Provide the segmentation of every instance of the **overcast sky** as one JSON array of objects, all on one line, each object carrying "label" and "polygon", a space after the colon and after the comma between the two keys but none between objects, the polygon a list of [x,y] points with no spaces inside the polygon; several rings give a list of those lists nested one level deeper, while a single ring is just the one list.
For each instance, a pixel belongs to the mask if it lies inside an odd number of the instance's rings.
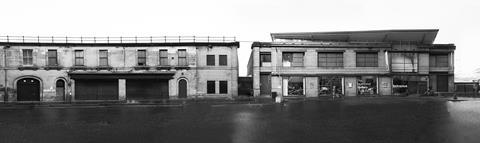
[{"label": "overcast sky", "polygon": [[454,43],[457,47],[455,54],[455,75],[458,80],[480,79],[480,48],[477,43],[480,38],[480,3],[473,0],[458,0],[452,1],[430,0],[397,0],[393,1],[381,0],[241,0],[232,1],[226,0],[98,0],[0,0],[0,35],[10,35],[77,36],[175,36],[179,35],[216,36],[236,36],[238,40],[243,41],[239,50],[240,76],[246,75],[246,67],[250,51],[250,41],[270,41],[269,32],[308,32],[364,30],[399,29],[413,29],[417,28],[432,29],[440,29],[436,39],[435,43]]}]

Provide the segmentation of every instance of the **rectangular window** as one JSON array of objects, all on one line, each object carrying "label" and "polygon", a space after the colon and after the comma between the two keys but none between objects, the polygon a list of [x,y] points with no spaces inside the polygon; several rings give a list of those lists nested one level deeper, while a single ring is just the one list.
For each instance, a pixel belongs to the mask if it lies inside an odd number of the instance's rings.
[{"label": "rectangular window", "polygon": [[219,55],[219,65],[222,66],[227,66],[227,55]]},{"label": "rectangular window", "polygon": [[48,66],[58,66],[57,55],[57,50],[48,50]]},{"label": "rectangular window", "polygon": [[216,89],[215,85],[215,81],[207,81],[207,93],[210,94],[215,94],[215,87]]},{"label": "rectangular window", "polygon": [[356,56],[356,66],[359,67],[378,67],[378,53],[374,52],[371,52],[367,53],[357,53]]},{"label": "rectangular window", "polygon": [[138,66],[146,66],[146,50],[138,50],[137,53],[137,59],[138,57],[137,63],[138,61]]},{"label": "rectangular window", "polygon": [[357,94],[360,95],[373,95],[377,94],[377,77],[373,76],[361,76],[357,77]]},{"label": "rectangular window", "polygon": [[418,57],[416,53],[391,53],[391,68],[392,72],[417,72],[418,70]]},{"label": "rectangular window", "polygon": [[303,61],[304,53],[298,52],[287,52],[289,53],[284,53],[282,54],[283,64],[284,67],[302,67],[303,65]]},{"label": "rectangular window", "polygon": [[75,66],[83,66],[84,64],[84,51],[82,50],[76,50],[74,51],[75,55]]},{"label": "rectangular window", "polygon": [[267,52],[261,52],[260,55],[260,66],[271,66],[271,53]]},{"label": "rectangular window", "polygon": [[186,49],[178,49],[178,65],[181,66],[187,66],[187,58]]},{"label": "rectangular window", "polygon": [[318,95],[323,96],[328,95],[326,96],[330,96],[334,94],[341,94],[343,93],[342,86],[343,85],[342,81],[342,77],[338,76],[329,76],[325,75],[327,76],[322,76],[318,77],[319,82],[318,87],[319,92]]},{"label": "rectangular window", "polygon": [[343,67],[343,53],[341,52],[336,53],[330,52],[326,52],[328,53],[318,53],[318,67]]},{"label": "rectangular window", "polygon": [[219,90],[220,94],[227,94],[228,92],[228,82],[226,81],[219,81],[219,86],[220,92]]},{"label": "rectangular window", "polygon": [[99,65],[102,66],[108,66],[108,50],[99,50]]},{"label": "rectangular window", "polygon": [[24,49],[22,50],[23,52],[23,65],[33,65],[33,49]]},{"label": "rectangular window", "polygon": [[207,55],[207,66],[215,66],[215,55]]},{"label": "rectangular window", "polygon": [[448,54],[431,54],[429,59],[429,63],[430,67],[448,67],[449,65],[448,58]]},{"label": "rectangular window", "polygon": [[159,62],[160,66],[166,66],[170,65],[168,63],[168,51],[165,49],[163,49],[159,51]]},{"label": "rectangular window", "polygon": [[293,96],[304,95],[304,78],[302,77],[286,77],[287,81],[287,89],[288,96]]}]

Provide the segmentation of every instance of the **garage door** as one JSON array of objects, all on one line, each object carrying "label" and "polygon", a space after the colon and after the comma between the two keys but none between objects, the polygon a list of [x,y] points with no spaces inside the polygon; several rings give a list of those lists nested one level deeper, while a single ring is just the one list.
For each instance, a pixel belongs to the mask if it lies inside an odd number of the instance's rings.
[{"label": "garage door", "polygon": [[114,79],[110,80],[82,80],[78,79],[80,80],[75,80],[75,99],[78,100],[118,100],[118,80]]},{"label": "garage door", "polygon": [[127,79],[126,84],[127,89],[126,90],[127,96],[126,94],[128,100],[135,99],[164,99],[168,98],[168,93],[169,95],[168,88],[168,80],[164,80],[144,79]]}]

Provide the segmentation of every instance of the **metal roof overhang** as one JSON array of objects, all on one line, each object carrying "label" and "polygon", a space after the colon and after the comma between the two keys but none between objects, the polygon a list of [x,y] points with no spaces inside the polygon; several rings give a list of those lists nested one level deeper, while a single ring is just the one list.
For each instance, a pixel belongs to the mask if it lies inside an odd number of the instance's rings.
[{"label": "metal roof overhang", "polygon": [[175,72],[166,72],[146,73],[95,73],[77,72],[69,72],[68,75],[73,79],[172,79]]},{"label": "metal roof overhang", "polygon": [[272,40],[278,39],[295,40],[323,41],[341,41],[350,42],[354,41],[379,42],[413,42],[427,44],[433,44],[436,36],[439,30],[437,29],[406,29],[402,30],[382,30],[360,31],[351,31],[329,32],[309,32],[287,33],[271,33]]}]

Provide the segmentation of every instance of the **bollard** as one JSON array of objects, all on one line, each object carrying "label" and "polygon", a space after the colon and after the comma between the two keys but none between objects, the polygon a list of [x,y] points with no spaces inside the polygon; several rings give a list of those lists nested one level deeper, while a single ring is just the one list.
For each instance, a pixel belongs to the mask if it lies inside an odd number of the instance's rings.
[{"label": "bollard", "polygon": [[278,96],[277,92],[272,92],[272,99],[277,103],[281,103],[282,101],[282,97],[280,96]]}]

